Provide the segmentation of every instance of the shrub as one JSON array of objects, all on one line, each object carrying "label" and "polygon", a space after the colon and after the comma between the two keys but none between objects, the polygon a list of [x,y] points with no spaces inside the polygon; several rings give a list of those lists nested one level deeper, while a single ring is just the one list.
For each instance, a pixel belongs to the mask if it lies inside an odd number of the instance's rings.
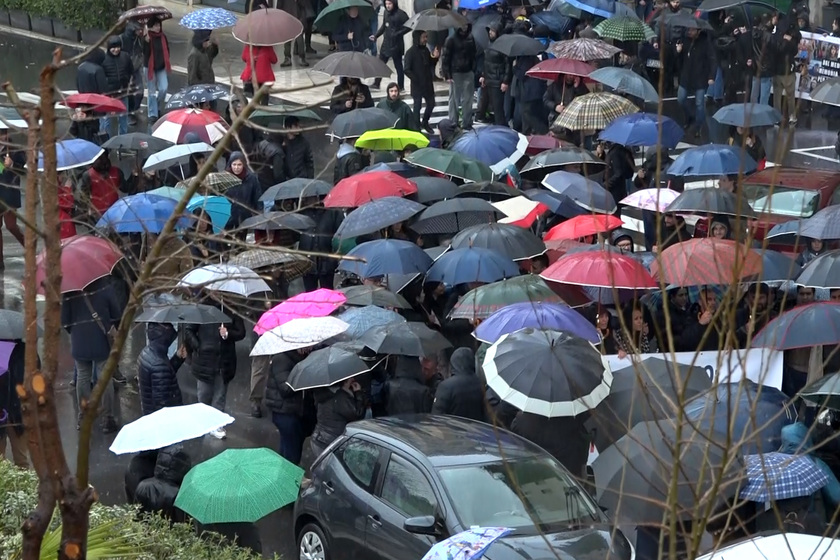
[{"label": "shrub", "polygon": [[45,0],[0,0],[0,9],[20,10],[28,13],[33,16],[40,16],[53,18],[72,28],[87,29],[109,29],[117,19],[121,9],[121,3],[116,0],[83,0],[65,1]]}]

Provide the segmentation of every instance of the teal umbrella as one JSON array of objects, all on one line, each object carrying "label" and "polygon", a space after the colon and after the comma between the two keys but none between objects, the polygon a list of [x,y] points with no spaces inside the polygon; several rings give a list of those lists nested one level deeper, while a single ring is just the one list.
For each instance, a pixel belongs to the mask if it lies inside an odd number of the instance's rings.
[{"label": "teal umbrella", "polygon": [[229,449],[212,458],[193,467],[184,479],[175,501],[176,506],[203,524],[216,523],[252,523],[296,500],[304,470],[284,459],[274,451],[264,448]]},{"label": "teal umbrella", "polygon": [[[372,4],[363,0],[337,0],[322,10],[314,22],[314,29],[320,32],[333,32],[348,8],[353,7],[357,7],[359,11],[358,17],[363,21],[368,21],[373,18],[374,14]],[[367,39],[367,37],[361,38],[357,40]]]},{"label": "teal umbrella", "polygon": [[187,190],[183,188],[164,186],[148,191],[148,194],[156,195],[172,199],[177,201],[181,199]]},{"label": "teal umbrella", "polygon": [[213,226],[214,233],[219,233],[227,224],[230,218],[231,212],[231,203],[226,197],[220,196],[209,196],[195,195],[189,202],[186,209],[191,212],[201,209],[205,211],[209,216]]}]

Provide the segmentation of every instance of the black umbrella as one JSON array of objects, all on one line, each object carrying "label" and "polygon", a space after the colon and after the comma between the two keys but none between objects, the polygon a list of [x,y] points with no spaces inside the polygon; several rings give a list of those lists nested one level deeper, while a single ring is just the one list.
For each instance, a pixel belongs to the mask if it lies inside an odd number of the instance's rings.
[{"label": "black umbrella", "polygon": [[170,110],[190,107],[229,97],[230,95],[230,89],[216,84],[197,84],[183,88],[171,96],[166,102],[165,109]]},{"label": "black umbrella", "polygon": [[451,343],[439,332],[431,329],[422,323],[416,322],[396,323],[375,327],[367,331],[359,340],[373,351],[379,354],[386,354],[423,357],[436,355],[441,350],[452,347]]},{"label": "black umbrella", "polygon": [[468,197],[481,198],[490,202],[496,202],[523,195],[520,191],[504,183],[493,181],[482,181],[480,182],[468,183],[461,186],[456,197]]},{"label": "black umbrella", "polygon": [[385,308],[411,309],[411,306],[405,298],[383,287],[368,285],[360,285],[337,289],[346,296],[345,305],[362,307],[372,305]]},{"label": "black umbrella", "polygon": [[591,418],[587,425],[593,429],[594,435],[593,441],[598,449],[605,449],[616,442],[638,423],[674,417],[677,409],[685,401],[711,388],[711,381],[705,369],[687,365],[675,364],[657,357],[651,357],[638,364],[634,364],[613,372],[614,380],[608,397],[597,407],[593,410]]},{"label": "black umbrella", "polygon": [[799,275],[796,280],[796,284],[808,287],[834,289],[840,288],[840,250],[833,250],[819,256],[807,264]]},{"label": "black umbrella", "polygon": [[268,188],[259,199],[261,201],[299,200],[302,196],[304,198],[313,197],[322,197],[327,195],[332,189],[332,185],[322,180],[302,178],[293,178]]},{"label": "black umbrella", "polygon": [[219,324],[231,322],[230,317],[214,306],[202,304],[181,303],[170,305],[159,305],[146,306],[143,311],[135,318],[135,322],[150,323],[193,324]]},{"label": "black umbrella", "polygon": [[666,24],[670,27],[682,27],[688,29],[708,30],[709,31],[713,30],[712,26],[705,20],[695,17],[686,11],[685,13],[679,13],[665,20]]},{"label": "black umbrella", "polygon": [[145,133],[134,132],[113,137],[101,145],[105,149],[140,150],[147,150],[151,153],[155,153],[175,145],[167,140],[155,137]]},{"label": "black umbrella", "polygon": [[734,194],[716,187],[704,187],[706,188],[686,189],[666,207],[666,213],[694,213],[699,212],[753,218],[757,217],[749,204],[744,199],[740,203]]},{"label": "black umbrella", "polygon": [[547,49],[540,41],[524,35],[518,34],[504,34],[489,45],[488,49],[497,51],[509,57],[530,56],[535,56]]},{"label": "black umbrella", "polygon": [[474,198],[456,198],[437,202],[419,214],[416,221],[409,227],[416,232],[422,234],[445,234],[456,233],[470,226],[491,223],[505,215],[485,200]]},{"label": "black umbrella", "polygon": [[368,372],[372,368],[354,352],[336,346],[332,346],[311,352],[304,360],[294,366],[288,377],[287,383],[293,390],[298,391],[334,385],[352,377]]},{"label": "black umbrella", "polygon": [[335,117],[328,135],[339,139],[352,138],[358,138],[368,130],[379,130],[387,128],[393,128],[398,118],[392,113],[386,110],[378,108],[360,108],[339,115]]},{"label": "black umbrella", "polygon": [[472,226],[462,230],[452,239],[451,246],[454,249],[473,247],[488,249],[515,261],[532,258],[545,252],[547,247],[540,239],[527,229],[507,224],[492,223]]},{"label": "black umbrella", "polygon": [[592,153],[584,149],[574,146],[568,146],[545,152],[540,153],[529,161],[520,172],[522,178],[533,180],[540,180],[549,171],[553,171],[569,165],[580,165],[586,173],[600,172],[606,164]]},{"label": "black umbrella", "polygon": [[821,378],[802,389],[799,394],[804,399],[818,406],[836,410],[840,410],[840,373],[835,373]]},{"label": "black umbrella", "polygon": [[[25,332],[24,315],[17,311],[1,309],[0,312],[0,340],[23,340],[25,336]],[[43,333],[40,325],[37,324],[37,331],[39,335]]]},{"label": "black umbrella", "polygon": [[351,77],[360,79],[375,78],[388,78],[392,73],[389,67],[378,58],[361,52],[350,51],[332,53],[316,63],[312,69],[333,76]]},{"label": "black umbrella", "polygon": [[249,229],[269,231],[281,230],[304,231],[315,229],[316,225],[313,219],[307,216],[298,213],[288,212],[271,212],[254,216],[243,221],[240,226],[241,229]]},{"label": "black umbrella", "polygon": [[487,28],[501,23],[501,16],[493,13],[480,15],[472,25],[472,35],[476,43],[476,46],[483,51],[489,46],[490,42],[487,30]]},{"label": "black umbrella", "polygon": [[747,3],[747,0],[703,0],[698,7],[697,10],[703,12],[709,12],[727,9]]},{"label": "black umbrella", "polygon": [[418,191],[413,196],[417,201],[425,204],[455,197],[460,192],[458,187],[454,182],[442,177],[421,176],[412,179],[417,186]]},{"label": "black umbrella", "polygon": [[442,31],[455,28],[460,28],[464,27],[469,23],[465,17],[453,11],[444,9],[429,9],[415,14],[404,26],[414,30],[433,31]]}]

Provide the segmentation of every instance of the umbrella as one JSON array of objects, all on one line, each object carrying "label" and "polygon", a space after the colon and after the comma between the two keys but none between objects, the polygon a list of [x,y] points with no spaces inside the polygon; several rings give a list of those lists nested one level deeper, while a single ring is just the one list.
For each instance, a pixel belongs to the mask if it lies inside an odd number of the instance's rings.
[{"label": "umbrella", "polygon": [[[178,202],[170,198],[144,193],[124,197],[115,201],[100,218],[95,227],[99,229],[109,228],[118,234],[133,233],[160,233],[164,227],[169,218],[174,212]],[[184,216],[178,220],[176,227],[185,228],[191,224],[191,217]]]},{"label": "umbrella", "polygon": [[528,141],[528,146],[526,150],[526,155],[535,156],[543,152],[553,150],[561,147],[573,145],[552,136],[546,135],[531,135],[527,137]]},{"label": "umbrella", "polygon": [[701,238],[682,242],[672,245],[660,253],[660,257],[651,264],[652,275],[668,284],[680,286],[730,284],[743,278],[761,273],[762,260],[759,254],[734,241],[711,238]]},{"label": "umbrella", "polygon": [[431,266],[426,275],[426,281],[440,282],[450,286],[482,282],[489,283],[518,276],[519,268],[513,261],[490,250],[479,248],[467,247],[446,252]]},{"label": "umbrella", "polygon": [[262,314],[254,328],[256,334],[261,335],[270,330],[283,325],[294,319],[328,316],[341,306],[347,300],[342,293],[329,289],[321,288],[316,290],[299,294],[284,301]]},{"label": "umbrella", "polygon": [[744,379],[737,383],[725,383],[717,384],[712,391],[686,402],[684,406],[685,417],[690,428],[701,434],[713,431],[730,435],[731,446],[739,448],[743,453],[768,453],[779,449],[782,442],[781,435],[783,427],[797,421],[796,407],[784,393],[774,388]]},{"label": "umbrella", "polygon": [[529,230],[515,226],[504,224],[491,224],[472,226],[461,230],[451,241],[451,248],[456,249],[473,247],[487,249],[514,261],[529,259],[544,253],[546,249],[544,243]]},{"label": "umbrella", "polygon": [[765,327],[755,335],[752,341],[752,347],[766,347],[778,350],[787,350],[825,345],[834,346],[840,344],[840,303],[821,301],[795,307],[786,311],[767,323]]},{"label": "umbrella", "polygon": [[807,264],[799,275],[796,280],[796,284],[808,287],[834,289],[840,288],[840,250],[831,250],[817,257]]},{"label": "umbrella", "polygon": [[374,171],[365,173],[359,173],[343,179],[329,192],[324,200],[324,206],[328,208],[355,208],[371,201],[385,197],[403,197],[417,192],[417,188],[414,183],[390,171]]},{"label": "umbrella", "polygon": [[709,31],[713,31],[711,24],[706,20],[696,17],[689,12],[682,12],[681,12],[666,18],[666,25],[671,28],[676,27],[681,27],[687,29],[693,29]]},{"label": "umbrella", "polygon": [[564,195],[541,189],[530,189],[523,192],[526,196],[532,200],[545,205],[554,214],[568,219],[580,215],[588,213],[589,212],[577,204],[570,198]]},{"label": "umbrella", "polygon": [[76,93],[68,96],[64,99],[63,103],[70,108],[87,107],[96,112],[105,113],[121,113],[126,111],[126,107],[124,103],[118,99],[112,98],[108,96],[94,93]]},{"label": "umbrella", "polygon": [[258,230],[265,231],[290,230],[298,232],[309,231],[316,228],[315,220],[301,213],[273,211],[246,218],[240,225],[240,229],[245,230]]},{"label": "umbrella", "polygon": [[[228,171],[210,173],[206,176],[202,184],[208,192],[223,193],[231,188],[242,184],[243,181]],[[187,188],[191,179],[176,183],[176,188]]]},{"label": "umbrella", "polygon": [[421,357],[434,356],[442,350],[452,347],[451,343],[439,332],[431,329],[422,323],[413,322],[395,323],[374,327],[366,332],[359,340],[363,344],[378,354],[387,354],[403,356],[416,356]]},{"label": "umbrella", "polygon": [[616,92],[631,95],[641,99],[647,102],[659,103],[659,96],[653,85],[647,80],[638,74],[627,68],[609,67],[605,67],[593,71],[588,77],[607,86]]},{"label": "umbrella", "polygon": [[[657,526],[662,524],[665,505],[673,503],[674,507],[668,513],[680,519],[697,519],[700,512],[717,511],[735,497],[743,466],[739,455],[730,450],[723,433],[711,432],[701,437],[689,430],[684,430],[678,441],[675,424],[668,420],[642,422],[636,425],[615,444],[602,451],[593,464],[597,499],[600,506],[627,519],[632,519],[634,523]],[[675,503],[668,499],[672,482],[676,483]],[[679,450],[679,466],[674,464],[675,447]]]},{"label": "umbrella", "polygon": [[349,213],[335,232],[335,236],[339,238],[351,238],[374,233],[393,225],[406,221],[425,208],[422,204],[403,198],[391,196],[387,196],[364,204]]},{"label": "umbrella", "polygon": [[803,222],[799,232],[800,236],[814,239],[825,240],[833,240],[840,239],[840,206],[836,205],[830,205],[820,210]]},{"label": "umbrella", "polygon": [[771,282],[780,284],[796,278],[801,273],[801,266],[797,264],[795,260],[786,254],[776,251],[768,249],[757,250],[762,259],[762,271],[760,276],[757,280],[761,282]]},{"label": "umbrella", "polygon": [[288,461],[273,451],[265,448],[228,449],[208,460],[198,464],[189,471],[181,484],[174,505],[202,524],[221,523],[254,523],[268,514],[294,502],[297,497],[304,470]]},{"label": "umbrella", "polygon": [[550,281],[576,285],[598,287],[610,289],[642,289],[657,288],[658,284],[639,261],[627,255],[603,250],[599,251],[586,251],[564,255],[542,272],[542,278]]},{"label": "umbrella", "polygon": [[349,324],[335,317],[325,316],[316,317],[304,317],[292,319],[263,333],[257,341],[249,354],[251,357],[260,356],[270,356],[317,345],[348,330]]},{"label": "umbrella", "polygon": [[102,144],[102,148],[112,150],[116,149],[129,150],[147,150],[151,153],[154,154],[173,146],[173,143],[163,139],[157,138],[149,134],[137,132],[120,135],[111,138]]},{"label": "umbrella", "polygon": [[490,202],[499,202],[520,196],[521,192],[517,189],[507,184],[496,181],[481,181],[479,182],[467,183],[459,187],[457,197],[481,198]]},{"label": "umbrella", "polygon": [[335,31],[345,14],[347,9],[351,7],[356,7],[359,13],[358,16],[362,21],[369,21],[374,15],[374,11],[371,4],[363,0],[338,0],[326,5],[319,13],[313,24],[314,28],[320,32],[324,31],[329,32]]},{"label": "umbrella", "polygon": [[178,286],[198,288],[215,291],[228,292],[244,296],[248,296],[258,293],[271,291],[271,289],[262,278],[249,268],[222,263],[220,264],[212,264],[193,269],[189,272],[179,281]]},{"label": "umbrella", "polygon": [[379,108],[362,108],[352,110],[336,116],[333,121],[328,135],[334,138],[342,139],[351,138],[357,138],[369,130],[377,130],[391,128],[397,123],[397,117],[393,113]]},{"label": "umbrella", "polygon": [[[360,52],[350,51],[348,52],[337,52],[330,54],[315,64],[312,69],[333,76],[341,76],[361,79],[376,78],[388,78],[392,73],[390,68],[383,62],[376,57]],[[392,121],[390,127],[396,122]]]},{"label": "umbrella", "polygon": [[678,409],[683,403],[695,396],[705,393],[712,387],[712,383],[704,368],[681,364],[657,357],[649,357],[638,363],[634,363],[613,372],[613,380],[608,397],[592,411],[592,418],[588,423],[594,433],[593,442],[600,451],[612,445],[639,423],[675,417]]},{"label": "umbrella", "polygon": [[772,106],[763,104],[751,103],[735,103],[723,107],[716,112],[712,118],[721,124],[746,128],[755,127],[772,126],[782,121],[782,114]]},{"label": "umbrella", "polygon": [[182,27],[193,30],[210,30],[235,26],[237,19],[235,14],[222,8],[208,8],[194,11],[182,17],[179,23]]},{"label": "umbrella", "polygon": [[448,149],[488,165],[495,174],[502,174],[510,166],[515,166],[526,154],[528,143],[525,136],[507,127],[491,125],[460,133]]},{"label": "umbrella", "polygon": [[612,122],[619,117],[638,112],[638,107],[627,99],[614,94],[603,92],[599,93],[592,93],[576,97],[554,121],[553,126],[574,130],[600,130],[605,128]]},{"label": "umbrella", "polygon": [[183,166],[188,163],[194,154],[206,154],[212,152],[215,148],[204,142],[198,142],[198,143],[182,144],[173,145],[151,154],[147,159],[143,167],[143,172],[150,172],[169,169],[171,167],[176,165],[181,166],[183,172]]},{"label": "umbrella", "polygon": [[[57,160],[57,171],[64,171],[81,167],[88,167],[98,160],[105,151],[99,146],[86,140],[75,138],[56,142],[55,145]],[[44,171],[44,154],[40,151],[38,159],[38,171]]]},{"label": "umbrella", "polygon": [[416,131],[395,129],[385,129],[367,131],[356,141],[355,146],[359,148],[369,149],[373,151],[399,151],[403,150],[408,146],[415,146],[419,148],[425,147],[429,145],[429,139],[421,133]]},{"label": "umbrella", "polygon": [[[104,239],[87,235],[78,235],[61,240],[61,271],[62,275],[61,284],[61,294],[82,290],[97,279],[110,275],[117,263],[124,257],[118,248],[110,242]],[[44,295],[46,276],[46,254],[43,250],[36,259],[36,273],[35,277],[36,293]]]},{"label": "umbrella", "polygon": [[127,10],[120,15],[120,21],[132,20],[142,24],[147,22],[151,19],[162,21],[173,18],[171,12],[166,8],[161,6],[147,5],[143,5]]},{"label": "umbrella", "polygon": [[317,197],[327,196],[333,186],[324,181],[315,179],[299,178],[293,178],[273,186],[267,189],[260,198],[261,201],[269,201],[298,200],[302,198]]},{"label": "umbrella", "polygon": [[547,52],[557,58],[565,58],[587,62],[595,60],[609,59],[622,50],[600,40],[583,38],[574,39],[555,42],[550,44]]},{"label": "umbrella", "polygon": [[563,0],[563,4],[574,8],[582,12],[605,18],[609,18],[613,16],[616,9],[616,2],[612,0],[588,0],[588,2],[584,2],[581,0]]},{"label": "umbrella", "polygon": [[594,343],[599,343],[601,339],[597,330],[593,324],[572,308],[564,304],[541,302],[523,302],[504,307],[492,314],[478,325],[473,333],[476,339],[483,343],[492,344],[496,342],[504,335],[526,328],[560,331],[564,331]]},{"label": "umbrella", "polygon": [[355,353],[337,346],[332,346],[311,352],[307,357],[295,365],[289,375],[287,383],[294,391],[308,390],[335,385],[347,379],[370,371],[371,366]]},{"label": "umbrella", "polygon": [[293,253],[287,253],[275,248],[261,248],[259,249],[251,249],[235,255],[228,262],[233,265],[241,266],[255,270],[266,267],[271,267],[276,271],[282,271],[285,280],[289,281],[301,277],[313,268],[313,262],[305,256]]},{"label": "umbrella", "polygon": [[606,360],[591,342],[566,332],[526,328],[503,336],[487,350],[483,363],[483,367],[488,388],[493,390],[500,399],[525,412],[551,418],[576,416],[595,407],[609,395],[609,388],[613,378]]},{"label": "umbrella", "polygon": [[629,16],[617,16],[604,20],[594,27],[594,32],[604,39],[611,39],[624,42],[638,42],[647,41],[656,37],[656,33],[644,22],[635,17]]},{"label": "umbrella", "polygon": [[485,200],[474,198],[456,198],[438,202],[421,212],[409,228],[420,234],[447,234],[456,233],[468,227],[493,222],[503,214]]},{"label": "umbrella", "polygon": [[768,503],[786,499],[809,496],[828,484],[830,478],[810,457],[777,452],[747,455],[743,458],[746,465],[746,483],[740,491],[739,498],[753,502]]},{"label": "umbrella", "polygon": [[834,105],[840,105],[840,78],[832,78],[819,83],[810,94],[811,99],[818,102]]},{"label": "umbrella", "polygon": [[688,149],[677,157],[668,168],[668,174],[678,176],[709,176],[736,175],[742,172],[746,174],[755,171],[757,164],[747,153],[737,147],[718,144],[709,144]]},{"label": "umbrella", "polygon": [[183,88],[171,96],[167,101],[165,107],[168,110],[188,108],[224,98],[230,97],[230,90],[218,85],[212,84],[197,84]]},{"label": "umbrella", "polygon": [[499,219],[498,223],[512,225],[523,228],[532,228],[540,217],[550,212],[549,207],[539,202],[536,202],[524,196],[519,196],[492,203],[494,207],[506,216],[503,218]]},{"label": "umbrella", "polygon": [[667,148],[675,148],[684,137],[684,129],[677,124],[674,120],[664,116],[660,117],[652,113],[633,113],[616,119],[598,134],[600,139],[630,147],[635,146],[655,146],[660,145]]},{"label": "umbrella", "polygon": [[299,119],[307,119],[315,121],[322,121],[321,117],[311,109],[302,108],[296,109],[279,104],[272,104],[271,109],[256,110],[249,115],[248,120],[252,123],[267,127],[271,127],[286,128],[286,119],[289,117],[295,117]]},{"label": "umbrella", "polygon": [[470,22],[463,16],[450,10],[442,9],[427,9],[414,14],[404,26],[414,30],[433,31],[444,31],[450,29],[465,27]]},{"label": "umbrella", "polygon": [[363,261],[346,259],[341,261],[338,266],[339,270],[352,273],[361,278],[374,278],[391,274],[402,274],[425,273],[432,264],[432,259],[417,245],[408,241],[389,239],[383,239],[366,242],[356,246],[346,256],[363,259]]},{"label": "umbrella", "polygon": [[590,152],[576,146],[565,146],[553,150],[541,153],[531,159],[523,168],[519,173],[523,178],[533,180],[541,180],[545,175],[549,169],[560,168],[572,165],[581,165],[585,172],[589,166],[596,166],[600,170],[606,165],[604,161],[598,158]]},{"label": "umbrella", "polygon": [[525,35],[517,34],[504,34],[489,44],[488,49],[497,51],[511,58],[523,56],[535,56],[545,51],[546,47],[539,41]]},{"label": "umbrella", "polygon": [[153,305],[144,307],[144,311],[135,317],[134,322],[143,323],[197,324],[219,324],[231,322],[231,318],[219,309],[211,305],[190,303],[185,302],[169,305]]},{"label": "umbrella", "polygon": [[233,417],[208,405],[201,403],[172,407],[166,407],[144,416],[122,427],[108,450],[118,455],[165,448],[171,445],[200,437],[233,422]]},{"label": "umbrella", "polygon": [[373,327],[387,325],[393,323],[405,323],[406,319],[394,311],[383,309],[376,306],[371,305],[362,307],[352,307],[337,317],[349,325],[345,335],[355,338],[359,338]]},{"label": "umbrella", "polygon": [[613,196],[599,184],[578,174],[564,171],[555,171],[546,176],[542,182],[543,186],[558,194],[564,195],[583,208],[589,211],[610,214],[616,211],[617,207]]},{"label": "umbrella", "polygon": [[425,204],[455,197],[460,191],[459,187],[450,180],[440,177],[421,176],[412,179],[417,187],[418,191],[414,196],[418,202]]},{"label": "umbrella", "polygon": [[774,242],[796,245],[801,237],[801,229],[807,220],[791,220],[774,225],[770,230],[765,233],[764,240],[775,240]]},{"label": "umbrella", "polygon": [[740,200],[732,193],[716,187],[704,187],[684,190],[666,209],[666,213],[682,213],[686,214],[697,213],[705,213],[753,218],[757,217],[747,202]]},{"label": "umbrella", "polygon": [[836,373],[825,376],[810,384],[800,391],[797,395],[811,403],[815,404],[819,407],[823,407],[834,410],[840,410],[840,373]]},{"label": "umbrella", "polygon": [[623,226],[622,220],[616,216],[597,214],[586,214],[574,217],[562,222],[548,231],[544,237],[545,241],[561,240],[568,239],[578,239],[598,234],[605,233]]},{"label": "umbrella", "polygon": [[221,196],[210,196],[196,195],[191,198],[186,207],[187,210],[194,213],[200,210],[206,213],[210,218],[214,233],[219,233],[224,229],[230,218],[231,212],[231,203],[228,198]]},{"label": "umbrella", "polygon": [[529,69],[526,73],[526,75],[536,78],[554,81],[561,76],[568,75],[586,77],[596,70],[596,67],[588,63],[572,59],[553,58],[538,63]]},{"label": "umbrella", "polygon": [[416,151],[407,156],[404,161],[414,166],[430,170],[444,175],[461,179],[468,182],[491,181],[494,177],[493,172],[489,166],[482,162],[448,150],[427,147]]},{"label": "umbrella", "polygon": [[191,108],[186,108],[169,112],[162,116],[152,127],[152,135],[169,141],[176,144],[183,143],[187,134],[191,132],[197,135],[200,141],[209,144],[213,144],[224,137],[229,127],[222,117],[214,112]]},{"label": "umbrella", "polygon": [[620,201],[619,204],[626,206],[654,212],[665,212],[666,207],[678,197],[682,193],[666,188],[650,188],[639,190],[629,195]]},{"label": "umbrella", "polygon": [[405,178],[413,179],[419,177],[426,177],[428,176],[424,170],[412,166],[402,161],[397,162],[381,162],[373,164],[364,168],[361,172],[380,171],[391,171]]},{"label": "umbrella", "polygon": [[557,294],[537,275],[528,274],[478,287],[466,293],[455,305],[448,316],[453,319],[467,319],[472,320],[485,319],[500,309],[512,304],[541,302],[550,303],[564,303],[561,297]]},{"label": "umbrella", "polygon": [[406,309],[410,309],[411,307],[407,300],[400,295],[380,286],[363,285],[340,288],[337,290],[344,294],[346,298],[345,305],[365,307],[368,306],[375,306],[385,308]]},{"label": "umbrella", "polygon": [[743,0],[703,0],[697,8],[698,11],[703,12],[708,12],[730,8],[744,4]]},{"label": "umbrella", "polygon": [[[11,310],[4,309],[0,309],[0,340],[24,340],[26,328],[24,322],[24,317],[23,313]],[[43,330],[40,325],[36,325],[38,334],[42,334]]]},{"label": "umbrella", "polygon": [[498,25],[501,21],[501,15],[490,12],[480,13],[477,19],[473,22],[471,34],[476,44],[477,49],[486,50],[490,43],[487,29],[494,25]]},{"label": "umbrella", "polygon": [[254,10],[236,23],[233,29],[232,34],[235,39],[245,44],[257,46],[271,46],[290,42],[303,33],[303,26],[297,18],[282,10],[270,8],[263,8]]}]

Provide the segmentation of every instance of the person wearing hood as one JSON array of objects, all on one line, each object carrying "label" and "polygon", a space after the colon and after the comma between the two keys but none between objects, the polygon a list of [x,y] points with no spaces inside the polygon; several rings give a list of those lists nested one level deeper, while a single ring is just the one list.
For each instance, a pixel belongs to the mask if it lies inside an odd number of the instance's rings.
[{"label": "person wearing hood", "polygon": [[171,72],[170,51],[167,37],[162,31],[162,23],[156,19],[150,19],[144,29],[144,65],[147,70],[148,92],[148,116],[150,124],[157,120],[160,113],[159,103],[164,101],[168,88],[168,76]]},{"label": "person wearing hood", "polygon": [[96,48],[87,55],[77,69],[76,84],[76,88],[79,93],[87,93],[106,94],[108,91],[108,85],[103,66],[105,59],[105,53],[101,49]]},{"label": "person wearing hood", "polygon": [[437,388],[431,413],[436,414],[446,414],[468,418],[479,421],[485,421],[486,405],[481,381],[476,374],[475,365],[475,356],[472,348],[462,347],[455,350],[452,354],[449,361],[451,376],[447,379],[443,380]]},{"label": "person wearing hood", "polygon": [[176,374],[186,358],[186,351],[185,347],[179,347],[175,354],[170,358],[168,354],[169,347],[177,339],[177,332],[172,324],[166,323],[148,323],[146,330],[148,342],[138,356],[138,379],[142,414],[147,415],[166,407],[183,405],[183,401]]},{"label": "person wearing hood", "polygon": [[467,25],[458,29],[445,42],[441,59],[441,75],[449,84],[449,101],[448,116],[451,121],[460,122],[462,128],[466,130],[472,128],[473,118],[473,100],[475,92],[475,77],[477,50],[471,24]]},{"label": "person wearing hood", "polygon": [[[487,92],[490,108],[494,115],[495,125],[508,126],[505,110],[504,98],[512,79],[512,66],[508,57],[497,50],[487,48],[484,53],[484,61],[483,72],[479,79],[479,84]],[[502,34],[503,28],[502,23],[495,23],[487,28],[490,45]]]},{"label": "person wearing hood", "polygon": [[438,122],[438,130],[441,141],[441,149],[448,149],[459,135],[460,135],[463,129],[460,129],[455,121],[445,118]]},{"label": "person wearing hood", "polygon": [[433,397],[429,388],[424,382],[423,367],[418,357],[398,356],[394,376],[386,382],[383,396],[388,417],[402,414],[429,413],[432,409]]},{"label": "person wearing hood", "polygon": [[132,126],[137,124],[137,119],[135,112],[140,108],[144,93],[144,80],[143,76],[144,62],[144,48],[143,27],[134,21],[129,20],[126,24],[125,28],[121,36],[122,42],[122,50],[128,54],[132,61],[132,68],[133,70],[128,99],[129,122]]},{"label": "person wearing hood", "polygon": [[160,514],[173,522],[184,522],[186,518],[185,514],[175,506],[175,501],[184,478],[193,465],[190,458],[180,445],[173,445],[160,450],[157,455],[153,477],[142,480],[137,486],[135,493],[135,497],[141,511],[145,513]]},{"label": "person wearing hood", "polygon": [[362,171],[366,165],[364,157],[355,147],[356,138],[347,138],[342,141],[336,154],[336,161],[334,171],[334,185],[343,179],[351,176]]},{"label": "person wearing hood", "polygon": [[88,216],[92,223],[96,222],[103,213],[115,202],[119,199],[120,193],[133,194],[136,189],[136,185],[139,178],[139,172],[135,170],[127,180],[120,168],[111,164],[108,151],[106,150],[81,176],[77,186],[78,194],[83,210]]},{"label": "person wearing hood", "polygon": [[[275,81],[275,74],[272,66],[278,62],[277,54],[272,46],[252,46],[246,44],[243,48],[241,59],[246,64],[242,72],[240,78],[243,83],[243,90],[246,96],[251,97],[255,96],[255,91],[264,84]],[[259,101],[259,104],[266,105],[269,103],[269,96],[264,94]],[[256,82],[256,87],[254,84],[254,79]]]},{"label": "person wearing hood", "polygon": [[[106,92],[109,97],[125,101],[127,96],[133,72],[133,68],[130,55],[122,50],[122,37],[114,35],[107,40],[107,52],[102,65],[106,78],[107,88]],[[118,134],[122,135],[128,133],[128,113],[120,113],[118,117]],[[101,121],[101,131],[108,135],[110,134],[110,117],[106,116]]]},{"label": "person wearing hood", "polygon": [[723,215],[716,215],[710,223],[709,232],[709,237],[717,239],[733,239],[733,236],[730,225],[729,218]]},{"label": "person wearing hood", "polygon": [[[404,65],[406,74],[411,81],[411,93],[414,103],[414,116],[416,121],[421,122],[422,128],[430,134],[434,133],[429,122],[435,106],[434,75],[434,67],[440,52],[438,48],[431,52],[427,47],[428,32],[416,29],[412,34],[413,45],[405,55]],[[426,104],[422,120],[420,116],[423,100]]]},{"label": "person wearing hood", "polygon": [[[384,35],[379,54],[380,61],[387,63],[389,59],[393,60],[397,76],[397,83],[400,90],[404,90],[404,79],[403,58],[405,50],[404,43],[404,35],[410,30],[404,25],[408,20],[408,16],[399,6],[397,0],[384,0],[385,10],[382,24],[374,35],[370,35],[370,41],[375,44],[377,38]],[[377,78],[373,85],[374,89],[379,89],[381,82],[381,78]]]},{"label": "person wearing hood", "polygon": [[[699,137],[705,121],[705,94],[708,87],[714,84],[717,70],[717,66],[714,49],[707,36],[698,29],[686,29],[686,41],[679,41],[674,45],[675,57],[679,71],[679,85],[677,99],[684,113],[686,128],[695,125],[695,137]],[[689,94],[695,95],[695,113],[692,119],[688,98]]]},{"label": "person wearing hood", "polygon": [[191,42],[192,47],[188,56],[188,85],[211,84],[215,84],[216,80],[212,64],[214,60],[219,53],[218,41],[211,34],[211,30],[194,30]]},{"label": "person wearing hood", "polygon": [[228,161],[227,170],[243,182],[227,190],[225,195],[231,202],[231,215],[225,229],[237,229],[244,220],[256,214],[263,206],[259,199],[262,194],[262,189],[258,177],[248,169],[247,163],[243,152],[232,152]]},{"label": "person wearing hood", "polygon": [[285,174],[288,179],[297,178],[314,178],[314,158],[311,146],[306,138],[302,134],[300,123],[298,118],[294,116],[288,116],[285,120],[284,125],[286,129],[285,138],[282,145],[285,155]]},{"label": "person wearing hood", "polygon": [[370,24],[360,17],[358,7],[350,6],[341,17],[332,35],[333,39],[336,43],[339,51],[344,52],[363,52],[369,48],[368,42],[370,33]]},{"label": "person wearing hood", "polygon": [[374,106],[370,90],[367,85],[363,84],[358,78],[342,77],[338,85],[333,89],[331,97],[331,111],[336,115],[351,111],[360,108],[370,108]]},{"label": "person wearing hood", "polygon": [[825,244],[822,240],[814,238],[808,238],[806,249],[801,252],[796,259],[796,264],[803,267],[825,252]]},{"label": "person wearing hood", "polygon": [[397,121],[394,127],[396,129],[411,130],[420,131],[419,123],[415,120],[413,111],[401,98],[401,90],[403,87],[394,82],[390,82],[387,87],[387,96],[380,101],[377,105],[378,108],[386,110],[392,113],[397,117]]},{"label": "person wearing hood", "polygon": [[261,139],[253,148],[251,154],[251,162],[253,166],[254,172],[257,176],[261,187],[261,191],[264,192],[272,186],[283,182],[287,179],[285,171],[285,153],[282,146],[283,142],[282,137],[278,134],[273,133]]},{"label": "person wearing hood", "polygon": [[618,248],[623,252],[634,253],[634,244],[632,236],[628,230],[620,228],[613,231],[610,235],[610,241],[612,245]]},{"label": "person wearing hood", "polygon": [[343,433],[348,423],[360,420],[366,415],[365,396],[361,386],[355,379],[350,378],[337,385],[325,388],[316,389],[314,395],[317,419],[310,441],[313,454],[316,458],[336,439]]}]

